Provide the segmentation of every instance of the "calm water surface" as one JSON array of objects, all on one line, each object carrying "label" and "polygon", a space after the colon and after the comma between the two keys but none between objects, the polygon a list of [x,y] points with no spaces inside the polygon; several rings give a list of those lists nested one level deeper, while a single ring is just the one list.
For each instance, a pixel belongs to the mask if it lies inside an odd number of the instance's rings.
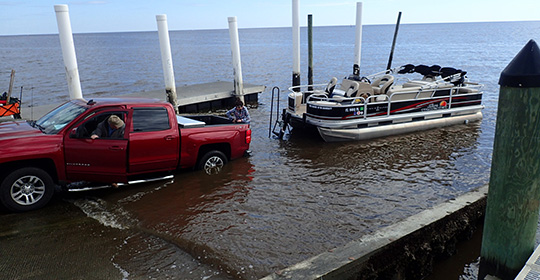
[{"label": "calm water surface", "polygon": [[[45,220],[58,214],[57,207],[66,207],[100,223],[98,228],[81,228],[84,232],[115,231],[98,237],[107,241],[118,240],[108,261],[118,272],[118,278],[148,277],[182,279],[224,279],[233,278],[256,279],[382,228],[482,185],[488,182],[498,97],[498,80],[500,73],[526,43],[540,34],[540,22],[515,22],[511,23],[477,23],[404,25],[400,27],[393,65],[418,64],[449,66],[467,71],[470,80],[485,84],[483,122],[363,142],[325,143],[317,136],[294,133],[285,141],[268,138],[271,87],[278,86],[283,92],[290,84],[292,71],[291,28],[239,30],[244,82],[266,85],[268,89],[259,96],[259,106],[252,108],[253,156],[231,162],[222,174],[210,177],[198,172],[179,172],[172,183],[150,184],[76,195],[66,195],[38,214],[1,214],[0,220],[11,225],[0,229],[0,242],[15,240],[18,233],[9,231],[28,216]],[[78,34],[74,36],[84,97],[123,95],[127,93],[153,90],[164,87],[157,32]],[[58,103],[67,99],[67,87],[57,34],[37,36],[0,36],[1,76],[7,89],[11,67],[17,70],[15,88],[24,86],[23,103],[36,105]],[[206,30],[202,31],[174,31],[170,34],[177,85],[233,80],[228,30]],[[314,28],[314,83],[326,83],[332,76],[343,77],[352,71],[355,29],[351,26]],[[386,67],[394,26],[364,26],[361,72],[368,75]],[[307,82],[307,35],[302,29],[302,80]],[[67,242],[56,241],[58,247],[73,246],[84,239]]]}]

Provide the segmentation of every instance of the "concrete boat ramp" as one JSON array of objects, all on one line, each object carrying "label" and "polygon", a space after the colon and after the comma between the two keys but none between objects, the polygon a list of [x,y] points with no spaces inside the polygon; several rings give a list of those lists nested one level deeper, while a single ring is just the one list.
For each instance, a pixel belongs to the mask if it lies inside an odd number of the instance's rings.
[{"label": "concrete boat ramp", "polygon": [[364,236],[360,239],[349,243],[343,247],[330,250],[307,260],[267,276],[261,280],[302,279],[421,279],[431,273],[431,264],[442,256],[448,256],[454,253],[456,243],[468,239],[478,224],[483,221],[488,189],[487,185],[415,215],[395,224],[382,229],[372,234]]},{"label": "concrete boat ramp", "polygon": [[[485,210],[489,185],[485,185],[413,216],[349,243],[342,247],[333,249],[274,273],[259,280],[310,279],[340,280],[355,279],[421,279],[430,274],[434,262],[447,258],[455,254],[456,244],[469,239],[477,228],[482,226],[485,216]],[[514,280],[535,280],[540,279],[540,246],[538,246]],[[500,280],[500,278],[488,274],[484,280]]]},{"label": "concrete boat ramp", "polygon": [[[190,113],[205,112],[223,109],[229,109],[233,107],[236,97],[234,93],[234,84],[231,82],[219,81],[214,82],[177,87],[177,103],[180,113]],[[38,119],[58,105],[57,103],[30,107],[24,99],[21,108],[21,115],[23,119]],[[256,104],[258,101],[258,94],[265,91],[266,86],[260,85],[248,84],[244,83],[244,99],[246,104]],[[155,98],[161,100],[166,100],[166,94],[164,89],[158,90],[131,93],[121,96],[128,97],[136,97]],[[92,96],[85,96],[85,99],[90,100]]]}]

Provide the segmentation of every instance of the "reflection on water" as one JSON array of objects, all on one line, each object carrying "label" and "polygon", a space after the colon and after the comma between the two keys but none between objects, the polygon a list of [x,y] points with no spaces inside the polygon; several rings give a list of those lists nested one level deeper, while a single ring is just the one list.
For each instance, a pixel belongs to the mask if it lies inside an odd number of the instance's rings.
[{"label": "reflection on water", "polygon": [[[120,190],[112,189],[86,193],[70,194],[64,198],[77,206],[89,217],[96,220],[104,226],[122,230],[126,234],[121,244],[116,247],[115,252],[110,261],[126,279],[140,278],[169,279],[231,279],[230,273],[210,261],[209,257],[204,255],[204,250],[200,253],[190,250],[189,240],[184,241],[172,234],[188,224],[190,219],[202,211],[195,209],[201,203],[197,202],[199,196],[203,197],[206,191],[185,187],[180,183],[156,183],[131,186]],[[190,186],[210,186],[202,182],[193,184],[186,181]],[[204,178],[201,173],[197,172],[197,176],[191,178]],[[184,174],[178,174],[176,178],[182,180]],[[177,230],[173,227],[167,228],[172,225],[178,226]]]}]

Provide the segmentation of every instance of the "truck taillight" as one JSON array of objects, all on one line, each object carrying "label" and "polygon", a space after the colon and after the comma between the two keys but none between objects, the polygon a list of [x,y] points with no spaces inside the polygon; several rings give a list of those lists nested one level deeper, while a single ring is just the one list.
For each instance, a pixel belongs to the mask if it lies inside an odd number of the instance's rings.
[{"label": "truck taillight", "polygon": [[249,144],[250,144],[251,140],[252,131],[253,130],[250,129],[246,130],[246,143]]}]

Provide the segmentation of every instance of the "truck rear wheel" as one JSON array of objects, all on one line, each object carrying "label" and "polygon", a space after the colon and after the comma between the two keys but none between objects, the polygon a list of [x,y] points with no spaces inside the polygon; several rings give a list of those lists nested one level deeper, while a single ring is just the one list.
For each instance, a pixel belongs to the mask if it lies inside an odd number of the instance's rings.
[{"label": "truck rear wheel", "polygon": [[212,175],[220,173],[223,167],[227,162],[228,161],[226,156],[222,152],[215,150],[213,150],[208,152],[203,156],[199,162],[198,169],[204,170],[208,175]]},{"label": "truck rear wheel", "polygon": [[9,174],[2,182],[0,185],[0,203],[10,211],[19,212],[34,210],[45,206],[51,199],[54,193],[54,184],[50,175],[42,169],[31,167],[27,167],[18,169]]}]

